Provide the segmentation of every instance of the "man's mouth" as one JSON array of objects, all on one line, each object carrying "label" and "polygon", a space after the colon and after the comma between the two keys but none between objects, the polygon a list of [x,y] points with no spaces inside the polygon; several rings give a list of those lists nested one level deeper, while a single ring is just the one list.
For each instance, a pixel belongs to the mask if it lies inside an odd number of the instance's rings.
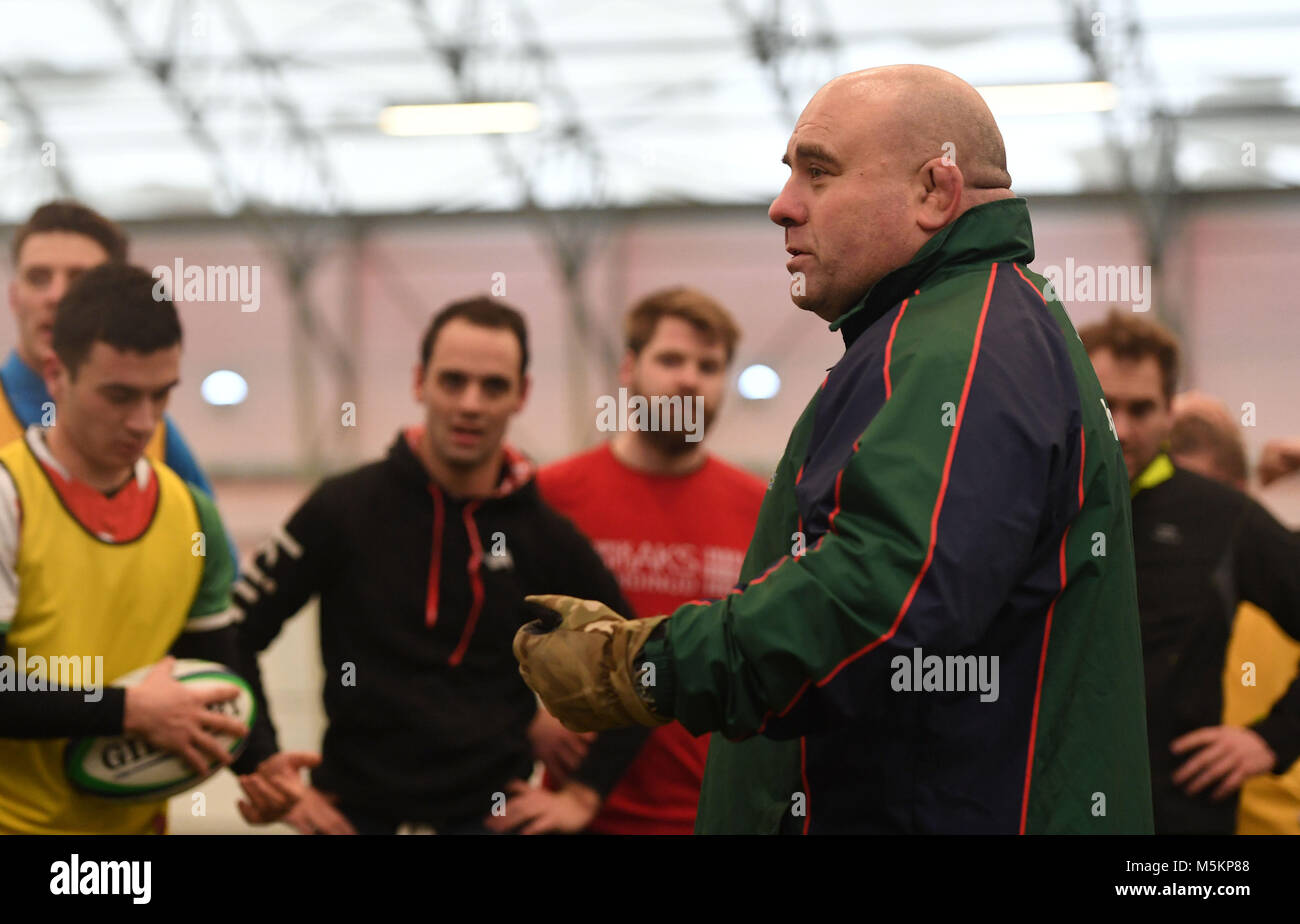
[{"label": "man's mouth", "polygon": [[130,456],[137,457],[143,454],[148,444],[148,440],[131,440],[120,440],[116,442],[115,446],[121,454]]},{"label": "man's mouth", "polygon": [[462,426],[452,426],[450,432],[454,442],[461,445],[471,445],[479,441],[482,437],[484,432],[481,428],[477,428]]}]

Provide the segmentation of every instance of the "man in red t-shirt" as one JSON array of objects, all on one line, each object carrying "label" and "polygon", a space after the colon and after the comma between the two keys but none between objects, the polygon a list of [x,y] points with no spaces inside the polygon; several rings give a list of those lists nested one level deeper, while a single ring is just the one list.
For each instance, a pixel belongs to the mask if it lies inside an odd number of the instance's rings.
[{"label": "man in red t-shirt", "polygon": [[[765,491],[763,481],[706,453],[702,438],[718,411],[739,332],[728,312],[711,297],[686,287],[654,292],[636,305],[626,318],[626,351],[620,368],[621,404],[626,401],[628,426],[603,445],[542,469],[537,482],[545,500],[573,521],[590,538],[639,617],[672,612],[688,600],[725,595],[737,579]],[[551,787],[519,791],[506,807],[510,826],[525,833],[586,830],[610,834],[692,834],[709,737],[693,737],[677,722],[652,730],[637,728],[605,733],[591,745],[585,760],[567,780],[547,779]],[[703,402],[695,415],[664,411],[656,429],[634,429],[638,397],[648,405],[658,396]]]}]

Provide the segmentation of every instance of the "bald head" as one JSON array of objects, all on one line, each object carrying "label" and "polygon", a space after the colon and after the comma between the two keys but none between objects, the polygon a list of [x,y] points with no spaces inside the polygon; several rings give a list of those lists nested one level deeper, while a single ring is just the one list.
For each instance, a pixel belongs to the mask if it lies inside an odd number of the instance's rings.
[{"label": "bald head", "polygon": [[846,311],[885,275],[907,263],[927,240],[972,207],[1012,196],[1002,136],[984,100],[970,84],[941,69],[917,65],[899,65],[859,71],[835,78],[817,91],[800,116],[782,159],[791,167],[791,177],[769,211],[769,218],[785,228],[794,303],[831,321]]},{"label": "bald head", "polygon": [[987,104],[974,87],[950,72],[924,65],[895,65],[857,71],[837,77],[819,90],[812,101],[844,112],[851,118],[861,115],[864,130],[874,136],[882,147],[896,157],[900,168],[916,168],[935,157],[947,157],[960,167],[969,190],[1009,190],[1011,183],[1002,135]]},{"label": "bald head", "polygon": [[1248,474],[1246,451],[1238,421],[1221,401],[1201,392],[1189,391],[1176,396],[1173,401],[1174,422],[1170,437],[1170,455],[1177,466],[1223,482],[1244,490]]}]

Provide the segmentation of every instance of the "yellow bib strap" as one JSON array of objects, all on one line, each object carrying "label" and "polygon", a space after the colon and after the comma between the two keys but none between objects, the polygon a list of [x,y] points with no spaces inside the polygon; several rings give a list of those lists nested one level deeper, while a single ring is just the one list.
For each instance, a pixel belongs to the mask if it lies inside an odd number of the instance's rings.
[{"label": "yellow bib strap", "polygon": [[1161,451],[1133,481],[1131,485],[1131,497],[1136,496],[1140,491],[1154,487],[1170,479],[1175,471],[1174,465],[1167,454]]}]

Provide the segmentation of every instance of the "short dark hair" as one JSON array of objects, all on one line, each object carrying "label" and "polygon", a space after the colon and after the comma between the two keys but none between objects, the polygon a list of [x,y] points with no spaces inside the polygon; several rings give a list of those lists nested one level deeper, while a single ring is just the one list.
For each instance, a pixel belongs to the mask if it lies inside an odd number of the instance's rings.
[{"label": "short dark hair", "polygon": [[182,333],[177,311],[170,298],[147,270],[132,265],[108,263],[89,269],[77,278],[57,306],[52,329],[52,348],[73,378],[96,342],[103,342],[119,350],[147,354],[181,344]]},{"label": "short dark hair", "polygon": [[521,349],[520,372],[521,381],[526,372],[529,359],[528,340],[526,324],[521,312],[497,298],[481,295],[450,303],[439,311],[432,319],[421,341],[420,354],[422,368],[427,368],[437,336],[443,327],[452,320],[461,319],[481,327],[508,329],[516,336]]},{"label": "short dark hair", "polygon": [[15,233],[11,245],[12,260],[16,266],[23,243],[33,234],[52,232],[66,232],[80,234],[93,240],[107,252],[109,262],[122,263],[126,262],[129,242],[126,234],[121,227],[98,212],[74,200],[57,200],[40,205]]},{"label": "short dark hair", "polygon": [[1113,307],[1102,322],[1087,325],[1078,329],[1078,335],[1090,355],[1100,350],[1110,350],[1117,358],[1136,361],[1149,356],[1157,360],[1162,380],[1162,390],[1167,403],[1172,403],[1179,373],[1180,351],[1177,339],[1171,332],[1156,322],[1137,317],[1130,313]]}]

